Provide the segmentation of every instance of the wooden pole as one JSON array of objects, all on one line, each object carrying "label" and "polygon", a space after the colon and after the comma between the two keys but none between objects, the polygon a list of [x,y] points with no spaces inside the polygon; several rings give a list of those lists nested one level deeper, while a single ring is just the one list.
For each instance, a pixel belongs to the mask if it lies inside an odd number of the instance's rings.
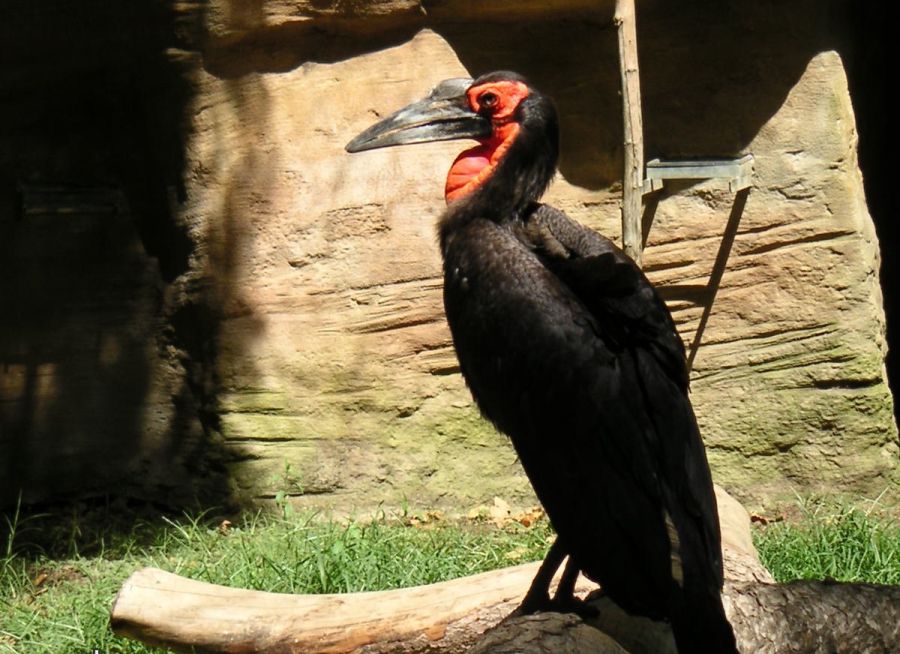
[{"label": "wooden pole", "polygon": [[623,249],[640,267],[642,260],[641,204],[643,192],[644,162],[639,67],[638,63],[635,8],[634,0],[616,0],[614,22],[617,26],[623,112],[624,148],[624,162],[622,216]]}]

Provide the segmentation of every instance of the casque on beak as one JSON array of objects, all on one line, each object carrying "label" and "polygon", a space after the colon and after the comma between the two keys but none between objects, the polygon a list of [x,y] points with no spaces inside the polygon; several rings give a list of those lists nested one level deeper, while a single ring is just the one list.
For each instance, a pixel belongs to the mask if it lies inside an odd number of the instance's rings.
[{"label": "casque on beak", "polygon": [[476,113],[469,107],[466,92],[473,82],[469,78],[455,78],[440,82],[428,96],[403,108],[365,130],[347,144],[344,149],[352,153],[398,145],[469,138],[480,139],[489,136],[492,131],[491,120]]}]

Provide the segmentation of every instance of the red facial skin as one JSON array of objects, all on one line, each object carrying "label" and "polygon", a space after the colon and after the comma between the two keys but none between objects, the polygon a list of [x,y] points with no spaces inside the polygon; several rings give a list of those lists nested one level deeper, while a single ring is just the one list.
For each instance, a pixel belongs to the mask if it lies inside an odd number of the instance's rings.
[{"label": "red facial skin", "polygon": [[480,186],[490,175],[517,135],[520,126],[513,120],[513,114],[519,105],[529,94],[528,86],[518,81],[498,81],[485,83],[469,89],[467,95],[469,104],[473,111],[489,115],[493,125],[492,134],[475,147],[464,151],[456,158],[449,171],[445,189],[445,197],[448,204],[467,195]]}]

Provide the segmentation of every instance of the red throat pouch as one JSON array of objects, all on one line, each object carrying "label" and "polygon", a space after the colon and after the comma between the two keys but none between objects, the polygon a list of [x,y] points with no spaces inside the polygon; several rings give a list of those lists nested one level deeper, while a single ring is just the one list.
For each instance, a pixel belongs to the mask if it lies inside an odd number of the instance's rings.
[{"label": "red throat pouch", "polygon": [[489,138],[477,146],[464,151],[457,156],[449,171],[445,187],[445,199],[448,204],[469,194],[476,189],[492,174],[499,162],[514,140],[519,130],[518,124],[512,122],[501,125],[495,126],[493,133]]}]

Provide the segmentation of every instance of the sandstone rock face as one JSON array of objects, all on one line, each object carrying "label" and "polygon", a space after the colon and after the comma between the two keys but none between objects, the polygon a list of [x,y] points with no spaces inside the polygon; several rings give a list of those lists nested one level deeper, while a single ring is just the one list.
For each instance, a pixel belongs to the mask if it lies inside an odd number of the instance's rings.
[{"label": "sandstone rock face", "polygon": [[[839,491],[880,468],[896,470],[896,438],[882,369],[885,351],[878,270],[878,252],[856,162],[854,121],[840,58],[830,51],[813,58],[771,121],[760,130],[748,147],[756,156],[756,177],[723,282],[693,373],[696,404],[702,427],[709,441],[711,464],[728,470],[729,484],[774,490],[785,482]],[[662,236],[660,260],[683,260],[685,246],[667,245]],[[890,475],[874,482],[871,490],[890,487]],[[674,215],[684,215],[673,202]]]},{"label": "sandstone rock face", "polygon": [[[607,26],[611,5],[591,14],[589,3],[502,3],[483,14],[466,3],[245,3],[220,1],[205,10],[199,52],[171,51],[189,82],[180,173],[168,190],[169,208],[190,243],[189,255],[149,304],[154,319],[128,318],[146,329],[136,341],[149,344],[141,377],[148,384],[136,428],[141,434],[115,474],[101,475],[99,488],[125,476],[136,487],[178,490],[184,476],[219,478],[225,495],[248,501],[287,492],[298,503],[349,511],[404,504],[461,511],[497,496],[521,506],[535,501],[507,440],[482,421],[460,376],[442,311],[440,262],[433,227],[443,207],[443,179],[460,143],[430,144],[348,156],[342,147],[358,131],[446,79],[505,67],[521,71],[556,99],[562,119],[561,170],[546,200],[609,236],[619,236],[620,126],[615,33]],[[856,162],[854,117],[840,57],[823,42],[821,25],[797,18],[814,11],[803,3],[776,11],[726,3],[714,28],[697,8],[648,3],[639,20],[647,158],[755,155],[755,174],[745,205],[732,217],[733,246],[719,254],[735,196],[720,182],[672,184],[649,201],[655,208],[643,264],[666,295],[686,343],[693,346],[710,292],[705,288],[718,257],[728,257],[692,361],[692,394],[717,482],[754,507],[805,492],[877,493],[898,480],[897,434],[884,374],[883,318],[877,273],[878,249]],[[9,416],[20,416],[26,388],[9,380],[0,388]],[[71,457],[90,451],[79,438],[72,439]]]}]

